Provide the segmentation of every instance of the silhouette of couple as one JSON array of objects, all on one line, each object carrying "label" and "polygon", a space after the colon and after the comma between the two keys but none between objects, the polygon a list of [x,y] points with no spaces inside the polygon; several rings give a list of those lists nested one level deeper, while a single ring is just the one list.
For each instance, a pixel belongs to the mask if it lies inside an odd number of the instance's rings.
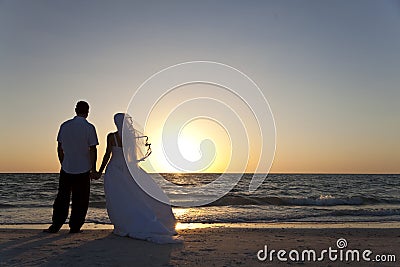
[{"label": "silhouette of couple", "polygon": [[[181,242],[175,230],[176,221],[167,197],[162,190],[145,171],[138,166],[138,162],[144,158],[138,159],[136,155],[138,137],[137,132],[133,127],[132,119],[127,114],[117,113],[113,118],[118,131],[108,134],[106,151],[99,172],[96,171],[97,151],[98,140],[95,127],[86,120],[89,113],[89,104],[84,101],[79,101],[75,107],[76,116],[61,125],[57,137],[58,144],[57,148],[58,156],[61,166],[57,196],[53,205],[52,225],[43,231],[49,233],[57,233],[65,222],[68,216],[70,200],[72,195],[71,215],[69,221],[70,233],[78,233],[82,232],[81,228],[84,223],[89,204],[90,186],[90,179],[99,179],[105,168],[104,183],[107,210],[110,220],[114,226],[114,233],[121,236],[127,236],[159,243],[172,243]],[[129,161],[125,161],[122,145],[122,128],[129,130],[124,136],[129,145],[133,147],[133,153],[129,157]],[[149,195],[136,183],[135,179],[146,182],[146,187],[157,195],[157,200]]]}]

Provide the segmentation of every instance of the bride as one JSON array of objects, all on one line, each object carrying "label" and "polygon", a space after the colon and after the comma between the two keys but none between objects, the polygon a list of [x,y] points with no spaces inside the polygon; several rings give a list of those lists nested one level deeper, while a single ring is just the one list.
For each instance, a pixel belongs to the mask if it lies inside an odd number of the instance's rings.
[{"label": "bride", "polygon": [[[154,181],[151,176],[138,166],[139,162],[145,159],[148,155],[140,157],[137,156],[138,147],[141,137],[133,127],[132,119],[129,115],[122,113],[117,113],[114,117],[114,121],[118,131],[108,134],[107,139],[107,148],[99,172],[102,173],[106,167],[104,178],[104,187],[106,199],[106,206],[109,217],[114,226],[114,233],[121,236],[128,236],[134,238],[160,243],[174,243],[181,242],[175,230],[176,221],[170,205],[164,203],[169,203],[168,197]],[[145,185],[147,191],[164,201],[161,202],[149,195],[140,187],[136,181],[140,181],[141,186]],[[124,145],[124,152],[122,146],[122,134],[124,130]],[[124,153],[128,153],[127,161],[125,160]]]}]

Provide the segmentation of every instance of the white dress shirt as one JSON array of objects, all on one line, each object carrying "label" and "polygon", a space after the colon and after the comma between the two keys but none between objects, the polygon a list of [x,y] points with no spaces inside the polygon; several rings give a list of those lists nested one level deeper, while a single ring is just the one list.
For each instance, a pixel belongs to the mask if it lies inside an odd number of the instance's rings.
[{"label": "white dress shirt", "polygon": [[75,116],[74,118],[67,121],[62,124],[58,133],[57,141],[60,142],[64,153],[64,158],[62,164],[62,169],[66,172],[72,174],[76,174],[88,172],[91,168],[89,147],[91,146],[98,145],[98,141],[95,127],[83,117]]}]

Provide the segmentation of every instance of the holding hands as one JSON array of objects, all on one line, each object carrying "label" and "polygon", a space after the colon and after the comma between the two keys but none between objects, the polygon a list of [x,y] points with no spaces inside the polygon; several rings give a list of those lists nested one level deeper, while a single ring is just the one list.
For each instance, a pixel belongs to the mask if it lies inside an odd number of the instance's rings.
[{"label": "holding hands", "polygon": [[101,177],[102,173],[96,171],[92,171],[91,173],[90,171],[90,179],[93,180],[97,180]]}]

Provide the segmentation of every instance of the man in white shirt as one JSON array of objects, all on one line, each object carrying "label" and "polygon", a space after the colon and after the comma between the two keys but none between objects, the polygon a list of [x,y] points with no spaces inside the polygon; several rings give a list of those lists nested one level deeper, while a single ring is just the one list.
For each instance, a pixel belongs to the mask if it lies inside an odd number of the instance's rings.
[{"label": "man in white shirt", "polygon": [[79,233],[81,228],[84,223],[89,203],[90,183],[90,178],[98,178],[96,171],[97,149],[98,141],[96,131],[94,126],[86,120],[89,112],[89,106],[87,102],[83,101],[79,101],[75,107],[76,116],[62,124],[58,133],[57,139],[58,143],[57,151],[59,160],[61,164],[58,193],[53,205],[52,225],[43,232],[54,233],[58,232],[68,217],[71,194],[72,192],[72,203],[70,220],[69,221],[70,233]]}]

